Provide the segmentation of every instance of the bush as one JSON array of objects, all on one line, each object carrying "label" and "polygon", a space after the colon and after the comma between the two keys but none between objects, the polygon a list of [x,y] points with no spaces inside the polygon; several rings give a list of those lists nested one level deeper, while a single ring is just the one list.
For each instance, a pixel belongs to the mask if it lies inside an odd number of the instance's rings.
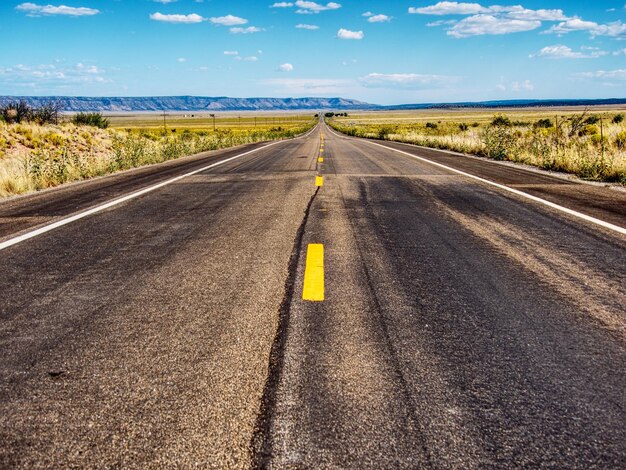
[{"label": "bush", "polygon": [[502,127],[509,127],[513,126],[511,121],[507,116],[503,115],[496,115],[491,122],[491,126]]},{"label": "bush", "polygon": [[33,110],[32,108],[29,119],[41,125],[48,124],[58,124],[61,107],[60,103],[56,102],[47,102],[42,106]]},{"label": "bush", "polygon": [[591,136],[597,134],[600,132],[598,127],[594,125],[590,124],[587,124],[580,129],[578,133],[579,137],[587,136]]},{"label": "bush", "polygon": [[426,128],[429,129],[437,129],[438,127],[439,126],[435,123],[427,122],[426,124]]},{"label": "bush", "polygon": [[465,123],[460,123],[459,126],[459,130],[462,132],[464,132],[468,130],[469,128],[469,126]]},{"label": "bush", "polygon": [[613,125],[614,124],[618,124],[622,123],[624,119],[624,115],[620,113],[620,114],[615,115],[612,120]]},{"label": "bush", "polygon": [[553,122],[549,119],[539,119],[534,125],[535,128],[542,129],[548,129],[553,127]]},{"label": "bush", "polygon": [[101,113],[96,112],[90,113],[86,113],[80,112],[72,117],[71,122],[77,125],[86,125],[96,127],[102,129],[106,129],[109,125],[109,120],[103,117]]},{"label": "bush", "polygon": [[390,126],[382,126],[378,131],[378,138],[381,140],[386,140],[391,133],[392,135],[395,131],[395,128],[394,128]]},{"label": "bush", "polygon": [[596,115],[591,115],[583,122],[588,125],[593,125],[597,124],[600,120],[600,117]]},{"label": "bush", "polygon": [[21,101],[19,102],[11,102],[5,105],[0,108],[0,114],[3,118],[5,122],[10,123],[20,123],[24,121],[28,121],[33,111],[26,101]]},{"label": "bush", "polygon": [[498,160],[505,160],[511,158],[515,149],[515,144],[517,139],[515,134],[509,126],[503,125],[493,125],[493,124],[485,128],[482,135],[482,139],[485,146],[485,152],[488,157]]}]

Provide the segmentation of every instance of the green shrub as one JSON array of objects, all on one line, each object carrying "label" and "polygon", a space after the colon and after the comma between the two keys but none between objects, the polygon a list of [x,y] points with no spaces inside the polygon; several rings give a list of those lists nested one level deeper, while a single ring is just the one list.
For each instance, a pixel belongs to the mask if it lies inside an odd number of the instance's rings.
[{"label": "green shrub", "polygon": [[426,128],[429,129],[433,129],[433,130],[438,128],[438,125],[436,123],[428,122],[426,124]]},{"label": "green shrub", "polygon": [[587,124],[581,128],[577,134],[581,137],[586,136],[591,136],[600,133],[599,128],[596,126],[591,124]]},{"label": "green shrub", "polygon": [[618,124],[622,123],[624,119],[624,115],[620,113],[620,114],[615,115],[612,120],[613,125],[614,124]]},{"label": "green shrub", "polygon": [[547,119],[541,119],[537,121],[534,125],[535,128],[541,129],[545,129],[552,128],[553,124],[551,120],[546,118]]},{"label": "green shrub", "polygon": [[469,126],[465,123],[460,123],[459,126],[459,130],[462,132],[464,132],[468,130],[469,128]]},{"label": "green shrub", "polygon": [[386,140],[391,133],[392,135],[395,131],[394,127],[388,126],[382,126],[378,131],[378,138],[382,140]]},{"label": "green shrub", "polygon": [[80,112],[72,117],[71,122],[77,125],[84,125],[96,127],[102,129],[106,129],[109,125],[109,120],[103,117],[101,113],[96,112],[90,113],[86,113]]},{"label": "green shrub", "polygon": [[588,125],[593,125],[597,124],[600,120],[600,117],[596,115],[591,115],[583,122]]},{"label": "green shrub", "polygon": [[513,126],[511,121],[507,116],[503,115],[496,115],[491,122],[491,126],[502,127],[509,127]]},{"label": "green shrub", "polygon": [[488,157],[498,160],[506,160],[511,158],[515,149],[515,144],[517,139],[515,134],[509,126],[503,125],[490,125],[484,129],[482,136],[482,140],[485,146],[485,152]]}]

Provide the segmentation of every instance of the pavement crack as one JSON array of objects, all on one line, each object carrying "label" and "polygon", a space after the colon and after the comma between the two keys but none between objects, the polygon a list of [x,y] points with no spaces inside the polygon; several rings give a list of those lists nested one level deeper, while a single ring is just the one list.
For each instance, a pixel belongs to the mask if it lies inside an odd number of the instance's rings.
[{"label": "pavement crack", "polygon": [[281,380],[284,363],[284,355],[290,316],[290,310],[294,295],[296,284],[297,271],[302,252],[304,236],[311,209],[320,188],[318,187],[312,196],[305,210],[303,219],[297,231],[288,265],[288,272],[285,284],[284,295],[279,308],[278,325],[270,352],[267,378],[264,387],[259,413],[257,417],[251,441],[251,466],[255,469],[267,468],[273,453],[273,444],[270,432],[273,420],[273,415],[276,405],[278,388]]}]

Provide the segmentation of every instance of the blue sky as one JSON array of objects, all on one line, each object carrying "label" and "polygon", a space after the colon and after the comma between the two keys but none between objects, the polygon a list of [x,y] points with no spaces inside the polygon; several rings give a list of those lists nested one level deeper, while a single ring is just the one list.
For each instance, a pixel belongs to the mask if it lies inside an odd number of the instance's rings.
[{"label": "blue sky", "polygon": [[220,0],[66,0],[51,3],[2,0],[0,7],[0,33],[4,39],[0,53],[0,95],[72,95],[111,96],[186,95],[251,97],[339,96],[383,104],[539,98],[591,98],[626,97],[626,0],[487,2],[476,3],[420,1],[341,0],[329,3],[294,0],[289,2]]}]

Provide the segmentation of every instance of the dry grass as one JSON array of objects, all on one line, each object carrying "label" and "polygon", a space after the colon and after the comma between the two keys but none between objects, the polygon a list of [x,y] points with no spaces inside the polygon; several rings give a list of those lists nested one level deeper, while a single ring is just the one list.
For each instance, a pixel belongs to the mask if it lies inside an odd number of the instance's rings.
[{"label": "dry grass", "polygon": [[223,128],[216,131],[201,129],[157,129],[153,128],[109,129],[104,130],[86,126],[76,126],[70,123],[56,125],[12,124],[0,123],[0,198],[38,190],[69,182],[107,174],[122,170],[149,164],[157,163],[191,154],[249,143],[289,138],[304,132],[313,126],[314,122],[310,119],[304,122],[296,121],[290,124],[275,127]]},{"label": "dry grass", "polygon": [[[572,114],[556,114],[552,111],[535,111],[516,112],[508,115],[510,123],[502,126],[491,124],[494,119],[493,111],[479,113],[475,111],[467,114],[456,113],[437,115],[432,112],[423,115],[393,114],[367,114],[333,119],[329,124],[340,132],[359,137],[396,141],[528,164],[549,170],[566,172],[591,180],[626,184],[626,127],[624,123],[613,123],[612,119],[619,111],[603,111],[602,115],[591,112],[585,113],[583,121],[594,115],[602,118],[602,122],[586,125],[576,129],[576,119],[581,117],[582,111]],[[550,119],[549,124],[540,125],[541,119]]]}]

